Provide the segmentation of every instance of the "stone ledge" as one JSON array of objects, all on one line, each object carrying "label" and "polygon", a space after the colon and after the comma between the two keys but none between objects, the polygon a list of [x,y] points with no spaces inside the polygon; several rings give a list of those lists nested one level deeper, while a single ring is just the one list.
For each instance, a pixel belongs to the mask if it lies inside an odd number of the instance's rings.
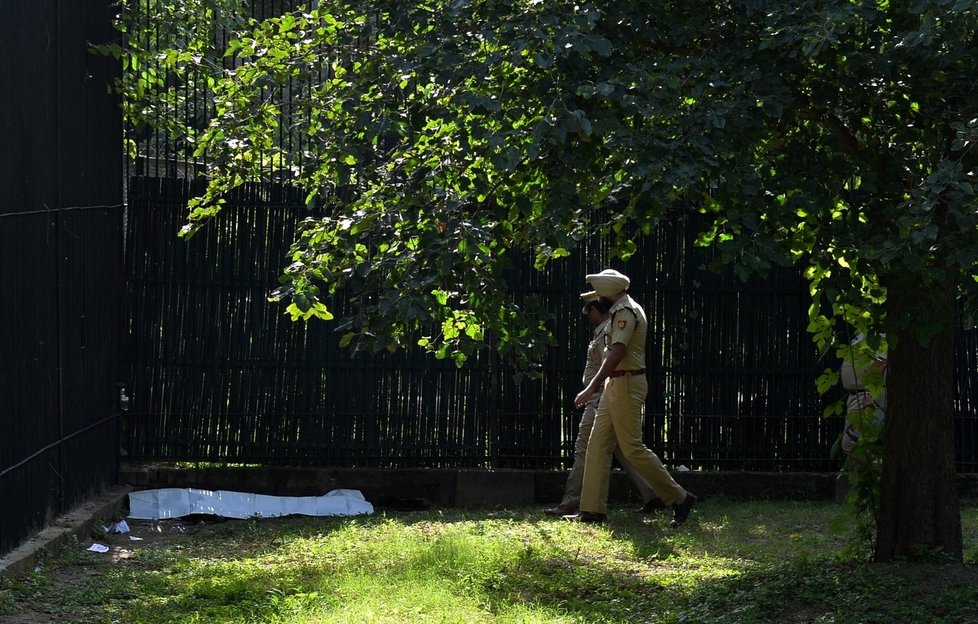
[{"label": "stone ledge", "polygon": [[477,470],[461,470],[456,473],[456,493],[453,506],[469,508],[509,507],[533,505],[536,501],[534,475],[531,471],[503,470],[490,472]]},{"label": "stone ledge", "polygon": [[[566,471],[335,468],[315,467],[258,467],[192,468],[124,463],[120,471],[120,482],[138,489],[193,487],[214,490],[246,491],[260,494],[299,496],[319,495],[336,488],[357,489],[370,501],[381,507],[420,507],[427,506],[470,507],[520,506],[552,503],[560,501],[567,475]],[[829,500],[834,498],[836,473],[684,472],[674,472],[674,479],[703,498],[713,496],[748,499]],[[636,502],[638,494],[623,472],[615,471],[611,477],[609,500],[620,503]]]},{"label": "stone ledge", "polygon": [[132,488],[124,486],[113,486],[104,493],[89,500],[67,513],[54,520],[51,525],[37,533],[12,551],[0,558],[0,576],[15,577],[26,574],[36,567],[43,558],[56,556],[65,546],[72,537],[76,537],[79,541],[83,541],[92,535],[97,524],[122,515],[122,510],[128,506],[127,496]]},{"label": "stone ledge", "polygon": [[[175,487],[192,487],[215,490],[220,489],[286,496],[320,495],[334,488],[359,489],[367,499],[379,507],[421,508],[426,506],[465,507],[517,506],[554,503],[560,501],[567,476],[567,471],[343,468],[311,467],[264,467],[184,468],[123,462],[120,472],[120,483],[139,489]],[[810,500],[835,500],[838,472],[672,472],[677,482],[696,493],[700,498],[721,497],[736,499]],[[637,501],[638,493],[622,471],[614,471],[611,476],[609,500],[616,503],[631,503]],[[957,479],[961,498],[978,498],[978,474],[960,474]]]}]

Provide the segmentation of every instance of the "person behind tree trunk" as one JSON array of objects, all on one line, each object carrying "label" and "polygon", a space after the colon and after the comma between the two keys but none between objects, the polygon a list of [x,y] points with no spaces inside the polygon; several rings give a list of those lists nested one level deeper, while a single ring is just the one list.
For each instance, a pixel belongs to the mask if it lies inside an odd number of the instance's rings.
[{"label": "person behind tree trunk", "polygon": [[647,319],[644,309],[626,293],[630,279],[612,268],[597,274],[590,274],[585,277],[602,300],[610,304],[610,321],[605,340],[605,357],[598,372],[575,399],[575,405],[582,409],[598,391],[604,389],[598,405],[586,455],[585,469],[579,513],[571,519],[582,522],[601,522],[606,518],[608,480],[613,448],[617,442],[623,456],[655,490],[665,505],[674,508],[673,527],[685,523],[698,498],[675,482],[656,455],[643,444],[641,427],[648,382],[645,373],[645,344],[647,332]]},{"label": "person behind tree trunk", "polygon": [[[871,351],[865,344],[865,335],[860,333],[851,342],[844,357],[840,372],[843,387],[849,391],[846,401],[846,423],[841,442],[842,451],[849,457],[860,437],[860,425],[882,426],[885,416],[886,403],[885,376],[887,365],[887,356],[885,351]],[[866,410],[873,410],[869,414]]]},{"label": "person behind tree trunk", "polygon": [[[545,510],[545,514],[562,516],[578,514],[585,466],[585,458],[597,408],[601,395],[599,390],[586,404],[580,421],[579,430],[575,445],[574,461],[565,485],[564,495],[560,504],[555,507]],[[609,305],[600,299],[596,291],[590,291],[580,295],[585,304],[581,312],[588,317],[593,333],[587,352],[587,358],[583,376],[583,382],[586,386],[597,373],[603,360],[605,334],[609,324]],[[645,514],[666,507],[648,484],[623,457],[616,443],[613,454],[631,480],[639,490],[644,504],[638,511]],[[607,498],[607,490],[601,495]]]}]

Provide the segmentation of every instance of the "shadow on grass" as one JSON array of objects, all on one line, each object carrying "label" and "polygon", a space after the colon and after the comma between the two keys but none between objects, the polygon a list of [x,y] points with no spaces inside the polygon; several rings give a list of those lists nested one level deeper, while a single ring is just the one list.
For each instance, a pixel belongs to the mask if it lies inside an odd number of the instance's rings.
[{"label": "shadow on grass", "polygon": [[[53,581],[48,588],[17,603],[28,623],[33,614],[70,613],[74,622],[122,621],[152,623],[192,621],[249,622],[611,622],[834,622],[978,622],[978,570],[973,566],[882,566],[838,559],[825,527],[835,508],[771,503],[718,503],[700,508],[685,528],[667,529],[670,513],[647,516],[614,509],[605,525],[595,526],[563,522],[543,515],[539,510],[436,510],[404,512],[379,511],[371,516],[320,518],[298,517],[194,524],[177,540],[141,550],[111,566],[89,554],[69,563],[73,566],[100,565],[68,588]],[[966,514],[966,534],[973,535],[977,517]]]}]

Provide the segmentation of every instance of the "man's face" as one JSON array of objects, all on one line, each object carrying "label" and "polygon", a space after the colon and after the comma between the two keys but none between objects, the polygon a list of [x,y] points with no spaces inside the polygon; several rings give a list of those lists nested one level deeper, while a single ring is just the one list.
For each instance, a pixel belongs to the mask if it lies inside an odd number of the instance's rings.
[{"label": "man's face", "polygon": [[590,322],[592,327],[596,327],[600,324],[603,319],[603,315],[598,309],[593,306],[587,306],[587,316]]}]

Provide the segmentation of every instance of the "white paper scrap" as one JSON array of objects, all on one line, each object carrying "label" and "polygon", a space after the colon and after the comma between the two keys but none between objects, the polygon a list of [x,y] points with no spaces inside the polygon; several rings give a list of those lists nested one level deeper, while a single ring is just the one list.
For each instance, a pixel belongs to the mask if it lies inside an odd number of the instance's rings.
[{"label": "white paper scrap", "polygon": [[107,532],[111,534],[124,534],[130,532],[130,528],[124,519],[113,524],[108,528]]},{"label": "white paper scrap", "polygon": [[373,513],[373,506],[365,500],[360,490],[335,489],[322,496],[291,497],[287,496],[276,496],[220,490],[215,491],[189,488],[165,488],[132,492],[129,494],[130,518],[156,520],[180,517],[195,514],[208,514],[231,518],[270,517],[293,515],[324,516],[347,516]]},{"label": "white paper scrap", "polygon": [[94,543],[86,550],[93,552],[100,553],[104,553],[109,551],[109,547],[98,543]]},{"label": "white paper scrap", "polygon": [[130,536],[129,539],[131,541],[142,541],[145,539],[140,537],[134,536]]}]

